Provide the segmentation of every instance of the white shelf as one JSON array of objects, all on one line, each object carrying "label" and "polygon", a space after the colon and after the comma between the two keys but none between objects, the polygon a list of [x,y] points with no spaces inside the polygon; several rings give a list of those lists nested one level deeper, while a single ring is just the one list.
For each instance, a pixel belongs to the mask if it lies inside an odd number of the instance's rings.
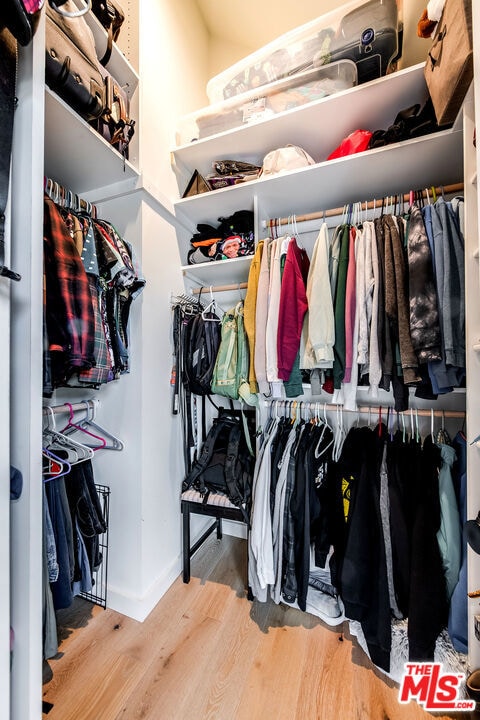
[{"label": "white shelf", "polygon": [[247,281],[251,262],[253,255],[233,259],[214,261],[184,266],[182,268],[182,272],[185,277],[187,286],[189,279],[200,286],[203,285],[208,288],[210,285],[225,284],[236,284]]},{"label": "white shelf", "polygon": [[[106,69],[117,81],[131,99],[138,85],[139,77],[137,73],[127,59],[121,52],[116,43],[113,43],[111,56],[107,65]],[[89,12],[85,17],[88,24],[93,34],[98,57],[102,59],[107,47],[107,32],[93,13]]]},{"label": "white shelf", "polygon": [[119,181],[139,177],[139,171],[111,146],[58,96],[46,86],[45,91],[45,123],[47,130],[45,140],[45,175],[80,194],[93,191],[96,182],[98,187],[107,186]]},{"label": "white shelf", "polygon": [[263,158],[268,151],[289,143],[300,145],[318,162],[324,161],[346,135],[359,128],[372,130],[385,129],[392,124],[398,112],[416,103],[423,105],[428,95],[424,77],[424,62],[389,75],[290,110],[269,118],[212,136],[176,148],[171,152],[179,172],[179,193],[183,192],[194,168],[204,174],[211,171],[212,160],[231,158],[262,164]]},{"label": "white shelf", "polygon": [[446,185],[463,181],[462,131],[458,130],[446,130],[440,132],[331,161],[321,163],[277,176],[269,177],[179,200],[175,204],[176,215],[183,223],[194,227],[198,222],[215,223],[220,215],[227,216],[240,209],[253,210],[255,196],[259,197],[260,220],[293,214],[301,214],[341,206],[347,203],[368,200],[433,185]]}]

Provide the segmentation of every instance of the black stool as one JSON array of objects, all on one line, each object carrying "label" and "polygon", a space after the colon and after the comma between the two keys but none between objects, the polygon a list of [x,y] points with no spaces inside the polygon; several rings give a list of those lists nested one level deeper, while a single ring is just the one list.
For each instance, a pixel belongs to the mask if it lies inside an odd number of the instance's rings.
[{"label": "black stool", "polygon": [[[181,494],[181,510],[183,517],[183,583],[190,583],[190,559],[216,528],[218,540],[222,538],[222,520],[232,520],[241,522],[245,524],[245,519],[241,510],[230,502],[226,495],[210,493],[205,504],[204,498],[198,491],[190,489]],[[190,513],[214,517],[214,521],[196,542],[191,547],[190,530]]]}]

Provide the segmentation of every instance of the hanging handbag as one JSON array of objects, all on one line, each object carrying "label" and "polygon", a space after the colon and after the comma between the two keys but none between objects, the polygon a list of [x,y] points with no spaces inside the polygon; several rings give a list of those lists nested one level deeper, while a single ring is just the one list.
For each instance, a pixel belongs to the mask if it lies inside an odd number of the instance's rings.
[{"label": "hanging handbag", "polygon": [[473,58],[472,13],[471,0],[446,0],[433,42],[429,52],[425,67],[425,78],[432,100],[438,124],[443,125],[450,124],[454,122],[460,109],[473,77]]},{"label": "hanging handbag", "polygon": [[92,11],[102,25],[107,31],[108,35],[107,48],[104,55],[100,61],[102,65],[106,66],[110,58],[112,49],[113,42],[117,41],[121,27],[125,19],[124,13],[120,5],[117,0],[92,0]]},{"label": "hanging handbag", "polygon": [[[31,41],[38,25],[41,13],[45,0],[2,0],[2,5],[0,9],[0,29],[6,27],[22,46],[27,46]],[[79,16],[89,11],[91,6],[90,0],[85,0],[85,4],[83,8],[77,8],[76,5],[72,12],[66,12],[60,8],[68,1],[66,0],[49,0],[50,6],[59,13],[64,13],[72,17]]]},{"label": "hanging handbag", "polygon": [[[59,13],[47,5],[46,20],[46,83],[55,92],[83,118],[89,120],[100,117],[105,107],[105,90],[99,62],[96,53],[93,35],[84,18],[76,16],[65,16],[64,12]],[[75,12],[76,7],[71,0],[67,0],[63,7],[68,13]]]},{"label": "hanging handbag", "polygon": [[134,134],[135,125],[135,121],[130,118],[130,105],[128,96],[120,85],[106,70],[102,68],[102,75],[104,76],[105,98],[105,106],[101,116],[91,123],[95,128],[105,139],[111,145],[128,160],[129,143]]},{"label": "hanging handbag", "polygon": [[6,27],[22,46],[27,46],[32,39],[37,27],[44,0],[2,0],[2,6],[0,10],[0,27]]}]

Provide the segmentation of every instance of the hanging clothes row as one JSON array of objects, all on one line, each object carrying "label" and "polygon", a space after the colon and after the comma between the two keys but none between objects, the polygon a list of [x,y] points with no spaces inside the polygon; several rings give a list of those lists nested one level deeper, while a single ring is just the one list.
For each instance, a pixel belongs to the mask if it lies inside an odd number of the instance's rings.
[{"label": "hanging clothes row", "polygon": [[[286,217],[271,219],[262,223],[264,229],[271,228],[275,228],[278,235],[282,225],[300,224],[312,221],[324,220],[330,217],[340,217],[345,211],[345,206],[303,214],[297,214]],[[415,191],[418,197],[422,192],[427,200],[431,196],[435,202],[438,196],[444,197],[448,195],[463,195],[464,183],[454,183],[454,184],[436,187],[425,188],[423,191],[419,190]],[[365,211],[372,210],[374,211],[384,203],[384,198],[362,202],[361,204]],[[412,204],[414,192],[410,191],[409,193],[401,194],[394,197],[395,202],[406,203]]]},{"label": "hanging clothes row", "polygon": [[437,639],[448,625],[450,645],[465,653],[467,640],[466,549],[461,533],[465,515],[465,436],[459,431],[452,442],[445,428],[422,439],[416,434],[409,436],[402,427],[394,429],[392,422],[352,428],[348,431],[315,412],[309,422],[294,410],[293,416],[281,417],[273,411],[264,428],[255,465],[249,540],[249,584],[257,600],[293,603],[335,625],[345,617],[360,624],[371,660],[386,672],[391,672],[392,623],[404,623],[408,656],[401,661],[433,661]]},{"label": "hanging clothes row", "polygon": [[129,370],[129,339],[128,324],[131,304],[144,288],[145,281],[131,245],[119,234],[111,223],[94,217],[84,210],[73,209],[74,203],[56,204],[46,192],[44,199],[44,397],[50,397],[56,387],[96,387],[118,378]]},{"label": "hanging clothes row", "polygon": [[[89,419],[89,402],[74,405],[67,404],[54,410],[48,407],[44,409],[43,446],[42,451],[43,467],[43,545],[44,583],[43,588],[44,628],[44,658],[53,657],[57,651],[56,611],[69,607],[77,595],[91,596],[99,570],[103,566],[103,588],[95,587],[97,598],[102,593],[106,594],[106,572],[108,541],[100,542],[107,532],[108,524],[108,488],[98,486],[95,481],[92,460],[96,451],[107,448],[108,439],[114,436]],[[56,412],[69,412],[69,419],[61,431],[56,428],[55,417]],[[86,416],[75,422],[75,410],[86,408]]]},{"label": "hanging clothes row", "polygon": [[330,232],[326,222],[322,224],[310,258],[292,234],[260,241],[251,264],[245,308],[251,302],[255,316],[254,336],[249,333],[252,368],[251,386],[266,395],[296,397],[303,394],[302,380],[311,382],[312,394],[334,393],[334,402],[355,408],[357,385],[369,385],[372,398],[378,397],[378,390],[393,390],[396,411],[404,411],[408,406],[409,387],[416,387],[416,397],[432,399],[463,385],[465,376],[465,315],[464,280],[463,198],[457,197],[448,202],[441,196],[433,204],[414,199],[408,210],[383,207],[379,216],[368,221],[359,207]]},{"label": "hanging clothes row", "polygon": [[44,192],[59,206],[77,212],[85,212],[93,218],[97,219],[97,209],[95,205],[72,191],[66,188],[51,178],[44,177]]}]

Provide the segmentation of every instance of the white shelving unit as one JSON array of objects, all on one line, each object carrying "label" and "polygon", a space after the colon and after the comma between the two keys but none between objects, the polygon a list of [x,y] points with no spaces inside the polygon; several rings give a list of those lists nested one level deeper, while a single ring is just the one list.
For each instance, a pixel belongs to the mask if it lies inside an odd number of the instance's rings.
[{"label": "white shelving unit", "polygon": [[[332,161],[325,159],[346,135],[359,128],[386,130],[400,110],[416,103],[423,105],[427,96],[422,63],[385,77],[264,120],[179,147],[171,152],[181,194],[195,169],[204,174],[210,171],[212,161],[227,158],[240,159],[261,165],[267,151],[289,143],[300,145],[316,160],[316,165],[179,200],[175,204],[175,213],[183,228],[177,231],[181,256],[186,259],[191,234],[198,222],[214,224],[219,216],[227,216],[240,209],[254,210],[258,241],[264,220],[342,207],[348,203],[376,199],[417,189],[465,182],[466,214],[467,314],[468,383],[466,392],[458,392],[437,401],[436,407],[447,409],[452,401],[457,409],[466,408],[470,440],[480,434],[480,413],[477,399],[480,389],[480,353],[478,235],[480,224],[477,207],[476,158],[471,145],[475,114],[472,96],[452,128]],[[229,260],[183,267],[187,291],[193,281],[203,285],[243,282],[249,266]],[[469,497],[469,517],[475,517],[480,507],[480,494],[474,485],[480,470],[480,454],[477,448],[468,447]],[[470,655],[474,668],[480,664],[480,644],[473,633],[473,614],[480,614],[478,599],[469,604],[470,637]],[[480,588],[480,566],[477,555],[469,558],[469,590]],[[477,59],[476,77],[480,77],[480,67]],[[480,17],[480,9],[474,4],[476,17]],[[477,118],[480,113],[477,93]]]},{"label": "white shelving unit", "polygon": [[[77,193],[81,194],[92,191],[92,182],[110,186],[121,179],[128,180],[139,178],[139,172],[130,161],[124,159],[99,133],[80,117],[56,94],[46,87],[45,92],[45,123],[47,128],[54,128],[55,132],[47,132],[45,140],[45,174],[66,187],[78,188]],[[101,173],[95,177],[95,167],[102,167]],[[69,162],[65,163],[65,158],[69,158]]]},{"label": "white shelving unit", "polygon": [[[11,506],[10,547],[11,551],[10,612],[2,606],[2,612],[14,629],[15,639],[10,672],[10,654],[6,655],[7,667],[0,680],[10,685],[11,693],[2,687],[2,711],[1,716],[13,720],[36,720],[41,717],[42,677],[42,472],[41,461],[43,385],[42,377],[43,317],[42,286],[43,256],[43,177],[49,177],[81,196],[95,197],[100,188],[125,185],[135,187],[139,185],[138,152],[139,128],[137,124],[128,162],[61,99],[45,85],[45,16],[43,12],[34,40],[27,48],[19,48],[18,96],[13,147],[11,196],[12,254],[11,263],[23,277],[11,290],[11,356],[10,457],[12,463],[22,471],[24,484],[21,498]],[[138,74],[114,44],[108,69],[127,91],[130,98],[132,118],[138,118],[139,106]],[[106,42],[106,32],[92,16],[90,22],[97,40]],[[136,218],[136,199],[129,214]],[[115,472],[117,481],[122,473]]]},{"label": "white shelving unit", "polygon": [[[91,193],[95,188],[109,186],[122,181],[133,181],[139,178],[138,161],[138,123],[129,147],[129,160],[125,160],[89,123],[84,120],[52,90],[45,86],[45,125],[46,129],[44,150],[45,164],[45,175],[52,178],[66,187],[75,188],[78,194]],[[139,75],[114,42],[111,56],[106,68],[126,92],[130,103],[130,114],[134,119],[138,119],[139,107],[138,91]],[[107,33],[92,12],[84,16],[93,34],[98,55],[102,58],[107,42]]]},{"label": "white shelving unit", "polygon": [[423,73],[424,64],[422,63],[392,74],[278,114],[266,120],[261,120],[175,148],[173,152],[177,169],[187,174],[182,179],[186,182],[196,167],[202,174],[210,170],[212,160],[233,156],[251,162],[260,163],[267,151],[288,143],[297,144],[305,148],[316,161],[322,162],[347,134],[356,128],[373,129],[385,129],[392,124],[398,111],[417,103],[423,104],[427,96]]},{"label": "white shelving unit", "polygon": [[[262,165],[263,156],[270,150],[288,143],[299,144],[317,161],[315,165],[178,200],[174,206],[177,219],[189,231],[179,232],[180,251],[185,260],[189,245],[189,237],[199,222],[215,225],[220,216],[227,216],[240,209],[255,210],[257,230],[270,218],[313,212],[435,185],[447,185],[463,181],[463,134],[460,120],[450,129],[330,161],[325,159],[346,135],[359,128],[385,129],[392,123],[400,110],[417,103],[423,106],[427,97],[423,63],[277,115],[273,117],[176,148],[171,152],[181,194],[195,168],[202,173],[210,172],[212,160],[234,157]],[[223,261],[221,274],[226,273],[228,261]],[[206,272],[197,265],[193,274]]]},{"label": "white shelving unit", "polygon": [[[169,204],[168,185],[158,169],[160,155],[167,156],[166,127],[160,135],[156,123],[165,109],[165,93],[175,82],[190,93],[193,79],[180,76],[189,61],[192,65],[191,43],[184,41],[184,3],[171,7],[125,0],[126,17],[135,25],[123,35],[142,69],[142,89],[136,72],[115,45],[109,67],[130,94],[136,130],[127,162],[44,85],[44,15],[31,46],[20,49],[12,172],[12,255],[9,265],[22,274],[22,282],[9,285],[11,395],[9,424],[3,436],[12,464],[23,471],[24,492],[10,512],[11,528],[3,527],[4,550],[11,548],[10,593],[0,603],[3,620],[1,630],[0,716],[14,720],[37,720],[41,717],[42,569],[41,415],[42,411],[42,277],[43,179],[45,174],[100,205],[141,248],[140,260],[147,276],[146,292],[133,309],[133,343],[138,350],[122,388],[106,387],[101,402],[109,420],[119,424],[126,451],[99,462],[116,483],[110,537],[117,544],[116,559],[110,552],[109,577],[117,577],[109,597],[116,597],[116,608],[141,621],[179,573],[181,552],[178,499],[181,459],[180,426],[171,415],[167,398],[172,356],[166,338],[170,321],[169,294],[182,287],[181,267],[186,288],[246,281],[250,258],[186,266],[190,238],[198,222],[216,223],[218,218],[244,208],[255,211],[257,239],[264,220],[286,214],[316,211],[424,186],[448,184],[464,180],[461,122],[449,130],[332,162],[325,159],[347,134],[358,127],[387,129],[399,110],[426,99],[422,64],[260,122],[174,149],[171,154],[181,195],[194,169],[207,173],[213,160],[232,156],[259,163],[268,151],[289,142],[303,146],[317,161],[313,167]],[[470,437],[479,432],[475,410],[480,389],[480,355],[473,351],[466,401]],[[480,470],[480,452],[469,446],[470,517],[478,511],[475,480]],[[10,621],[16,635],[11,675],[7,637]],[[179,46],[185,62],[169,72],[169,64]],[[467,328],[469,348],[480,339],[473,321]],[[92,27],[97,43],[105,43],[105,32],[93,18]],[[471,589],[476,589],[478,558],[471,556]],[[466,252],[478,277],[479,265],[471,258],[478,242]],[[180,262],[171,224],[176,223]],[[473,4],[478,29],[480,5]],[[142,127],[151,131],[144,146]],[[471,614],[480,608],[472,602]],[[158,106],[146,101],[158,98]],[[476,78],[480,77],[477,57]]]}]

